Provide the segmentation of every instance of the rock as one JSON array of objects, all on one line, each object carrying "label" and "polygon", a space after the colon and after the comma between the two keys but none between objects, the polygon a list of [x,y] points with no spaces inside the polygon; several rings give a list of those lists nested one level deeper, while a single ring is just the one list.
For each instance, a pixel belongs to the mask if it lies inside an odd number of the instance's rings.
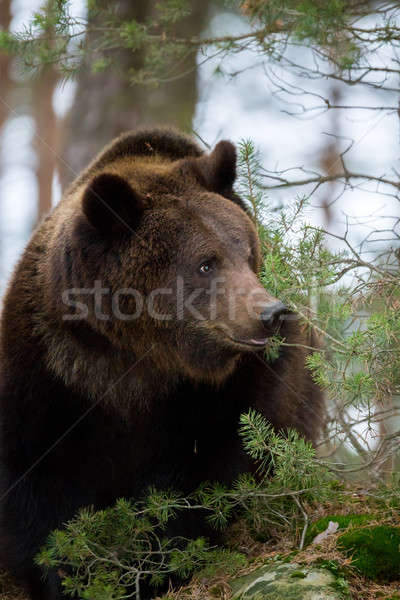
[{"label": "rock", "polygon": [[336,532],[339,527],[339,523],[331,521],[329,521],[328,527],[324,531],[320,533],[313,539],[312,544],[313,545],[318,545],[330,536]]},{"label": "rock", "polygon": [[269,563],[247,575],[238,578],[230,582],[233,594],[231,600],[343,600],[343,593],[335,590],[335,577],[332,572],[326,569],[313,566],[304,567],[296,563]]}]

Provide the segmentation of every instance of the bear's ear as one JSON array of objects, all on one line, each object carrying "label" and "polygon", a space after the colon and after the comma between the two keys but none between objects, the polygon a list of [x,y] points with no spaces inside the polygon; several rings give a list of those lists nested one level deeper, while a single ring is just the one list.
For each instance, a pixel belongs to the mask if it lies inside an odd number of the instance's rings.
[{"label": "bear's ear", "polygon": [[195,170],[200,177],[201,182],[209,191],[213,191],[219,193],[231,189],[236,177],[236,151],[235,146],[230,142],[225,140],[219,142],[214,149],[209,155],[204,155],[193,161]]},{"label": "bear's ear", "polygon": [[133,231],[139,222],[144,209],[144,201],[141,195],[134,191],[128,182],[120,176],[108,173],[104,173],[95,177],[87,187],[83,195],[82,204],[82,209],[85,216],[91,225],[103,233],[110,233],[118,231]]}]

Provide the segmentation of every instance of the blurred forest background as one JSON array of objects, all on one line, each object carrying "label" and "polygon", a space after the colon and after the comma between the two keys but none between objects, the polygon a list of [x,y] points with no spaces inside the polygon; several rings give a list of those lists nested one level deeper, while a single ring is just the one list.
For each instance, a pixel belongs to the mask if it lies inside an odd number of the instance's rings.
[{"label": "blurred forest background", "polygon": [[[314,246],[331,252],[325,266],[336,271],[316,282],[335,301],[334,324],[320,295],[310,291],[306,317],[316,326],[330,348],[326,358],[311,365],[331,400],[331,413],[323,446],[327,456],[340,455],[353,474],[373,466],[374,477],[387,480],[397,468],[399,444],[400,330],[398,289],[400,96],[399,11],[398,2],[262,0],[240,2],[216,0],[119,0],[114,2],[74,0],[0,0],[0,291],[4,286],[35,224],[59,201],[62,191],[105,144],[121,132],[148,124],[171,124],[194,134],[206,148],[224,137],[242,145],[242,149],[256,165],[258,201],[262,196],[265,221],[293,209],[296,217],[284,232],[290,243],[304,238],[300,224],[307,222],[325,238],[306,237],[307,245],[291,249],[298,286],[312,288],[313,267]],[[248,148],[242,140],[251,140],[255,147]]]},{"label": "blurred forest background", "polygon": [[[396,536],[370,543],[382,568],[375,581],[395,582],[385,589],[372,586],[371,560],[350,574],[353,599],[398,598],[399,563],[400,433],[400,163],[400,3],[372,0],[0,0],[0,294],[35,225],[60,199],[65,188],[107,142],[123,131],[146,125],[174,125],[196,136],[205,150],[224,138],[237,143],[239,158],[238,188],[258,224],[264,259],[261,280],[270,291],[297,311],[305,327],[312,325],[323,344],[312,353],[307,364],[325,393],[328,408],[324,432],[316,451],[291,432],[287,437],[275,433],[256,413],[242,416],[241,431],[246,451],[265,468],[260,480],[242,477],[231,490],[203,488],[191,501],[153,490],[143,509],[124,500],[98,515],[84,512],[63,531],[55,535],[39,559],[42,566],[81,565],[74,577],[67,579],[67,589],[84,589],[96,562],[94,584],[85,597],[104,599],[105,584],[112,586],[113,598],[128,597],[120,584],[126,573],[138,582],[143,572],[162,579],[182,570],[186,577],[208,557],[214,567],[232,561],[230,573],[236,573],[244,556],[224,550],[205,548],[204,541],[189,542],[177,565],[175,546],[164,539],[162,566],[153,563],[154,519],[162,526],[180,509],[205,508],[223,526],[239,507],[252,532],[244,552],[250,558],[260,552],[259,538],[276,540],[275,553],[305,547],[315,534],[326,530],[333,509],[344,515],[355,510],[357,523],[370,522]],[[312,558],[334,565],[344,591],[343,570],[356,555],[353,545],[342,558],[329,542],[319,556],[310,545]],[[269,350],[272,361],[282,340],[277,338]],[[126,549],[126,565],[119,564],[121,547]],[[320,530],[312,521],[322,515]],[[107,560],[92,561],[93,552]]]},{"label": "blurred forest background", "polygon": [[[345,214],[358,224],[350,234],[358,241],[372,229],[385,229],[378,238],[393,241],[387,217],[397,218],[398,204],[391,187],[376,179],[395,172],[399,155],[398,75],[395,67],[396,49],[391,41],[370,41],[368,78],[364,69],[358,72],[358,81],[335,74],[334,55],[329,66],[334,76],[325,76],[316,63],[309,40],[289,42],[286,32],[280,42],[285,48],[259,47],[252,33],[261,27],[246,12],[246,4],[218,0],[186,1],[125,0],[96,2],[100,11],[91,10],[84,0],[48,2],[44,9],[50,15],[56,5],[67,7],[73,33],[84,44],[88,35],[95,44],[115,13],[124,22],[147,22],[162,5],[166,13],[164,28],[170,27],[167,9],[176,15],[173,34],[187,38],[227,39],[229,44],[216,46],[198,44],[178,60],[173,54],[163,65],[163,73],[154,72],[156,82],[136,82],[133,73],[145,65],[144,48],[138,50],[101,40],[92,55],[79,48],[78,61],[61,64],[43,54],[42,61],[25,60],[3,51],[0,56],[0,128],[1,133],[0,180],[0,287],[3,288],[15,261],[37,221],[58,201],[64,188],[104,145],[120,132],[150,123],[169,124],[194,132],[210,146],[218,139],[252,139],[262,154],[263,166],[273,175],[284,173],[281,179],[271,178],[266,184],[269,196],[276,206],[286,204],[299,194],[309,194],[317,182],[318,174],[327,176],[327,181],[312,193],[316,210],[309,218],[336,233],[344,232]],[[20,35],[44,36],[34,12],[44,6],[42,0],[1,0],[0,25],[2,31]],[[362,30],[365,22],[372,32],[381,23],[383,7],[391,20],[396,3],[357,2],[364,17],[357,22]],[[351,140],[353,144],[346,156],[349,170],[370,175],[372,186],[359,178],[344,187],[336,181],[342,171],[340,153],[347,149]],[[260,2],[276,11],[277,2]],[[46,35],[57,38],[48,22]],[[315,172],[306,177],[301,169]],[[243,38],[236,44],[228,41]]]}]

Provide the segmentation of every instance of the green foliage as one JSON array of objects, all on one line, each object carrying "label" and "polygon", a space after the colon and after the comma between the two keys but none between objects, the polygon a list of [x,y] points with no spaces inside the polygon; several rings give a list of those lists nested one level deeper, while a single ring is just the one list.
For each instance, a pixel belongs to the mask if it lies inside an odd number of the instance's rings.
[{"label": "green foliage", "polygon": [[[398,367],[400,356],[400,339],[399,316],[391,289],[382,290],[389,300],[385,308],[372,304],[367,296],[358,297],[358,315],[350,320],[347,309],[343,314],[343,318],[338,317],[336,312],[330,315],[326,306],[321,305],[315,320],[323,331],[330,333],[330,356],[322,355],[313,355],[308,358],[308,365],[311,369],[318,384],[322,386],[332,398],[342,398],[343,404],[368,408],[379,401],[384,403],[400,389],[400,373]],[[335,319],[334,328],[330,326]],[[348,305],[351,299],[348,295]]]},{"label": "green foliage", "polygon": [[250,140],[241,140],[238,145],[239,154],[238,165],[239,177],[236,185],[239,194],[251,209],[252,215],[256,222],[262,222],[262,216],[260,212],[265,206],[264,191],[262,183],[262,170],[260,153],[255,147],[254,143]]},{"label": "green foliage", "polygon": [[[191,15],[190,0],[165,0],[156,3],[150,17],[141,22],[135,20],[125,21],[114,4],[99,4],[98,0],[88,0],[88,19],[71,17],[71,0],[47,0],[32,18],[17,34],[0,36],[0,49],[18,54],[29,68],[38,68],[51,62],[65,77],[75,74],[85,58],[87,64],[96,64],[95,69],[118,67],[114,52],[119,49],[129,49],[137,55],[136,66],[125,73],[132,83],[156,85],[171,78],[181,77],[186,73],[185,59],[190,53],[202,51],[203,57],[219,55],[221,61],[231,54],[240,52],[251,45],[260,55],[279,61],[285,56],[289,41],[310,45],[318,53],[326,53],[339,71],[349,71],[363,63],[376,44],[389,43],[398,40],[398,25],[395,18],[383,13],[381,26],[376,29],[371,38],[363,38],[351,25],[361,9],[340,0],[230,0],[225,3],[247,19],[249,34],[245,37],[233,33],[222,36],[190,38],[177,32],[184,31],[185,19]],[[220,64],[216,70],[223,71]]]},{"label": "green foliage", "polygon": [[[372,430],[376,407],[390,405],[399,394],[400,388],[400,295],[397,276],[391,266],[368,264],[361,260],[357,252],[348,245],[348,250],[330,251],[327,247],[326,234],[320,229],[306,224],[309,210],[307,199],[301,198],[278,210],[271,205],[265,193],[263,170],[257,151],[250,142],[242,141],[240,148],[239,190],[247,202],[254,218],[258,220],[258,228],[263,254],[261,280],[268,291],[288,305],[301,320],[300,325],[310,333],[307,345],[310,352],[305,359],[315,381],[325,392],[326,397],[337,410],[340,429],[336,437],[344,439],[355,456],[349,460],[368,465],[370,455],[352,428],[348,409],[364,410],[366,427]],[[272,339],[266,355],[267,360],[274,361],[288,341],[280,335]],[[399,447],[387,441],[387,450],[394,454]],[[393,263],[393,253],[389,252],[385,260]],[[316,341],[315,331],[319,334],[320,342]],[[336,422],[331,425],[338,430]],[[341,470],[339,463],[335,468]],[[337,439],[333,432],[332,439]]]},{"label": "green foliage", "polygon": [[123,44],[123,47],[135,51],[141,49],[146,40],[146,31],[145,27],[141,24],[134,20],[129,21],[125,21],[121,23],[120,32],[120,37]]},{"label": "green foliage", "polygon": [[381,526],[367,527],[352,530],[343,534],[338,540],[338,547],[352,557],[352,564],[366,577],[378,581],[384,581],[388,582],[400,579],[400,527]]},{"label": "green foliage", "polygon": [[231,489],[218,484],[205,484],[190,497],[185,498],[171,491],[161,492],[152,488],[144,501],[135,503],[121,498],[113,507],[100,511],[84,508],[64,529],[52,532],[46,545],[37,557],[38,564],[46,569],[57,568],[64,572],[63,585],[67,594],[76,594],[82,598],[118,600],[129,594],[138,598],[139,583],[145,578],[154,586],[161,585],[172,573],[186,578],[197,571],[197,576],[211,578],[221,572],[233,574],[247,562],[240,553],[217,547],[210,547],[205,539],[167,538],[166,526],[188,510],[205,512],[210,523],[219,528],[225,528],[232,517],[242,515],[253,531],[261,532],[268,524],[297,536],[297,526],[304,518],[304,501],[310,507],[330,492],[330,479],[325,468],[315,460],[315,454],[310,444],[299,438],[297,433],[290,431],[282,435],[275,433],[262,416],[252,410],[248,415],[243,415],[240,424],[240,433],[246,450],[257,463],[258,478],[246,473],[240,477]]},{"label": "green foliage", "polygon": [[189,577],[196,568],[208,573],[215,573],[219,567],[227,571],[234,570],[243,565],[243,557],[238,553],[211,547],[203,538],[188,540],[181,538],[168,539],[163,532],[164,525],[180,510],[187,508],[187,502],[173,494],[153,491],[149,493],[146,503],[135,504],[122,498],[111,508],[96,512],[90,509],[81,510],[78,516],[67,524],[64,530],[57,530],[51,534],[47,545],[37,557],[38,564],[45,568],[58,567],[68,568],[69,572],[63,579],[63,587],[68,594],[90,599],[122,599],[128,592],[137,598],[139,582],[146,576],[153,586],[160,586],[168,575],[174,573],[182,577]]},{"label": "green foliage", "polygon": [[345,257],[343,253],[331,253],[326,247],[324,236],[320,229],[307,225],[305,218],[308,207],[306,198],[300,198],[286,208],[271,206],[266,195],[260,156],[251,140],[242,140],[239,144],[239,176],[237,190],[247,203],[257,224],[263,252],[263,264],[261,274],[261,279],[266,288],[274,295],[280,298],[294,308],[306,310],[316,294],[320,294],[321,290],[336,282],[343,266],[342,262]]},{"label": "green foliage", "polygon": [[246,13],[253,18],[256,18],[267,26],[272,23],[280,23],[282,28],[289,30],[300,40],[308,39],[323,45],[333,43],[341,29],[346,23],[348,13],[346,3],[340,0],[317,1],[313,0],[287,0],[283,2],[276,0],[269,1],[261,0],[250,0],[242,3]]},{"label": "green foliage", "polygon": [[267,539],[271,534],[271,530],[287,531],[285,535],[299,537],[299,528],[304,527],[305,503],[309,506],[317,505],[333,493],[333,482],[326,466],[316,460],[315,451],[312,446],[292,430],[277,434],[260,414],[252,410],[248,413],[241,416],[239,432],[243,440],[245,450],[254,461],[257,467],[257,477],[244,473],[230,490],[219,484],[204,484],[197,493],[198,503],[209,511],[208,521],[214,526],[221,528],[226,526],[232,516],[241,514],[257,539]]},{"label": "green foliage", "polygon": [[323,488],[327,481],[327,469],[316,461],[315,451],[311,444],[301,437],[298,432],[291,430],[287,432],[276,433],[268,422],[257,411],[251,410],[246,414],[242,415],[240,421],[240,432],[245,450],[258,465],[259,471],[264,478],[273,472],[273,477],[269,485],[278,485],[294,492],[304,489],[312,490],[318,487],[318,494],[323,493]]},{"label": "green foliage", "polygon": [[235,575],[239,569],[247,566],[247,560],[245,556],[238,552],[234,552],[225,548],[214,548],[209,554],[205,562],[205,566],[199,571],[196,574],[197,578],[201,579],[202,578],[210,579],[222,574],[225,575]]},{"label": "green foliage", "polygon": [[331,586],[334,590],[340,592],[340,597],[344,600],[351,600],[352,596],[350,590],[346,577],[347,574],[344,568],[335,561],[333,560],[323,560],[318,562],[318,566],[325,568],[332,572],[335,577],[335,581]]},{"label": "green foliage", "polygon": [[156,9],[158,13],[159,22],[164,24],[175,23],[190,14],[190,8],[189,3],[185,0],[164,0],[156,4]]},{"label": "green foliage", "polygon": [[7,31],[0,29],[0,51],[9,54],[17,52],[18,48],[18,45],[13,35]]},{"label": "green foliage", "polygon": [[[251,22],[260,26],[256,39],[260,51],[278,61],[285,56],[288,37],[295,43],[302,43],[313,48],[318,52],[322,49],[336,65],[339,71],[357,67],[363,54],[363,45],[360,36],[352,34],[351,20],[357,12],[357,8],[349,6],[346,2],[339,0],[320,1],[316,0],[286,0],[282,2],[275,0],[242,0],[241,5],[241,10]],[[388,29],[388,38],[393,39],[395,26],[392,22]]]},{"label": "green foliage", "polygon": [[156,4],[150,20],[143,22],[133,20],[127,21],[118,14],[117,7],[111,3],[108,7],[96,0],[89,0],[88,5],[88,19],[71,16],[71,0],[48,0],[34,13],[32,19],[16,33],[0,32],[0,50],[16,54],[28,68],[39,68],[51,63],[64,78],[75,75],[86,58],[94,72],[116,67],[114,52],[118,49],[125,49],[142,56],[137,68],[128,70],[126,74],[133,83],[143,83],[156,84],[165,77],[165,68],[167,64],[171,65],[171,60],[183,60],[187,53],[187,47],[181,40],[175,39],[175,25],[190,14],[190,3],[186,0],[167,0]]},{"label": "green foliage", "polygon": [[326,249],[322,232],[301,222],[306,206],[305,199],[299,199],[290,209],[281,211],[260,226],[260,235],[264,251],[263,255],[264,261],[261,276],[263,282],[268,289],[278,297],[283,297],[294,306],[304,307],[306,303],[310,303],[314,295],[320,292],[321,288],[327,287],[336,281],[340,267],[340,262],[334,267],[329,266],[336,261],[340,261],[341,256],[334,256]]},{"label": "green foliage", "polygon": [[393,472],[390,480],[386,483],[379,486],[369,500],[370,505],[375,509],[383,513],[395,511],[395,513],[400,514],[400,472]]}]

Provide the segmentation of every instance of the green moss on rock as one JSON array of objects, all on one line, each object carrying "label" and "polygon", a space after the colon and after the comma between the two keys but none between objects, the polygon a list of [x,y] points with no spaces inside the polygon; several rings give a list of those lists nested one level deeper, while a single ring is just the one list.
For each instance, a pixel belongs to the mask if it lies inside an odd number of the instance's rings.
[{"label": "green moss on rock", "polygon": [[352,564],[365,576],[375,581],[388,582],[400,579],[400,527],[394,527],[383,525],[360,528],[348,531],[341,535],[338,539],[338,548],[346,553],[347,555],[352,557]]},{"label": "green moss on rock", "polygon": [[346,529],[350,527],[354,527],[366,524],[374,519],[376,515],[368,514],[350,514],[346,515],[329,515],[322,518],[311,524],[307,533],[305,543],[307,544],[311,543],[316,536],[326,530],[330,522],[338,523],[340,529]]},{"label": "green moss on rock", "polygon": [[286,564],[275,564],[271,562],[247,575],[241,577],[230,582],[233,594],[232,600],[341,600],[348,597],[336,588],[334,575],[329,570],[313,566],[305,566],[301,568],[298,563]]}]

